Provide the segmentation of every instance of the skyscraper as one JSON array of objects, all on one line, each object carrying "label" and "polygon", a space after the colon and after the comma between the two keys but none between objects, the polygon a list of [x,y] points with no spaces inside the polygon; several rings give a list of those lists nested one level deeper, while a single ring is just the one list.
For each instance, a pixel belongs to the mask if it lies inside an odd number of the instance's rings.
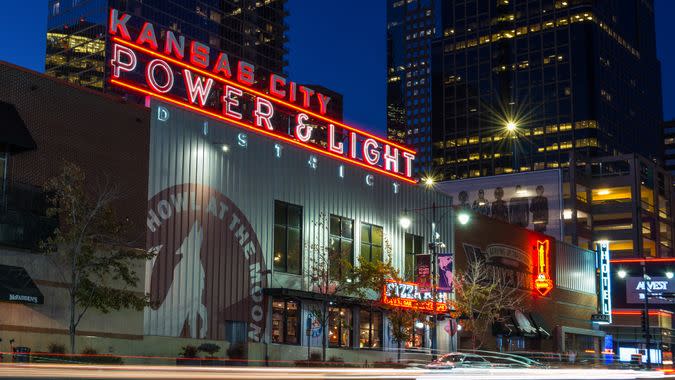
[{"label": "skyscraper", "polygon": [[106,58],[108,11],[112,7],[151,22],[163,30],[173,30],[189,38],[201,41],[236,58],[245,60],[268,72],[283,73],[287,65],[285,44],[287,40],[285,34],[288,27],[284,21],[288,14],[285,8],[286,0],[87,0],[49,0],[47,40],[46,73],[64,79],[70,82],[97,89],[106,89],[107,74],[104,62]]},{"label": "skyscraper", "polygon": [[662,113],[659,63],[656,57],[653,0],[458,0],[442,4],[442,37],[434,41],[432,51],[433,162],[438,175],[446,179],[464,178],[568,166],[573,151],[575,159],[627,153],[637,153],[649,158],[661,156],[660,146]]},{"label": "skyscraper", "polygon": [[431,166],[431,88],[430,84],[431,40],[440,35],[441,28],[438,24],[441,0],[387,0],[387,134],[390,139],[414,146],[418,152],[414,172],[423,172]]}]

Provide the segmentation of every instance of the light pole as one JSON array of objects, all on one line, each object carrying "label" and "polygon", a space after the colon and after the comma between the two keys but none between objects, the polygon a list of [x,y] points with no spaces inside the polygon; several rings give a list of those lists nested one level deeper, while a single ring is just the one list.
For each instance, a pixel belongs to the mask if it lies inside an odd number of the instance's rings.
[{"label": "light pole", "polygon": [[[428,247],[430,254],[432,313],[431,340],[431,349],[432,357],[435,358],[437,347],[437,321],[438,323],[437,313],[437,248],[446,246],[443,242],[438,241],[438,235],[436,227],[438,222],[443,220],[447,215],[449,211],[451,214],[455,207],[451,205],[437,206],[434,201],[431,206],[413,209],[404,209],[404,214],[399,220],[400,225],[403,229],[407,229],[411,226],[412,221],[408,216],[408,212],[414,212],[424,218],[431,223],[432,231],[432,237]],[[466,212],[460,212],[458,216],[459,222],[464,225],[470,220],[470,215]],[[449,209],[444,213],[437,218],[437,209]],[[423,212],[431,209],[431,219],[428,219]]]},{"label": "light pole", "polygon": [[650,350],[651,340],[650,331],[649,308],[649,291],[648,282],[651,278],[647,275],[646,266],[646,257],[641,263],[642,267],[644,287],[644,311],[643,309],[644,317],[644,334],[646,350],[647,360],[647,369],[651,368],[651,357]]}]

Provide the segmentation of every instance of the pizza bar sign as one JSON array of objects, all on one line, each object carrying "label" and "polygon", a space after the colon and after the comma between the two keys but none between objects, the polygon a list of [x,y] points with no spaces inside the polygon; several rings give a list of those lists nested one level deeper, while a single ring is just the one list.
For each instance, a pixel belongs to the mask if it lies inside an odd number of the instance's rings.
[{"label": "pizza bar sign", "polygon": [[411,183],[417,182],[412,178],[412,167],[416,152],[411,149],[334,120],[326,116],[331,98],[306,86],[300,85],[278,74],[261,74],[254,65],[245,61],[232,59],[225,52],[219,52],[198,41],[190,40],[169,30],[157,31],[151,22],[136,26],[141,23],[129,14],[111,8],[109,16],[109,33],[111,40],[110,83],[131,92],[156,98],[182,107],[294,145]]}]

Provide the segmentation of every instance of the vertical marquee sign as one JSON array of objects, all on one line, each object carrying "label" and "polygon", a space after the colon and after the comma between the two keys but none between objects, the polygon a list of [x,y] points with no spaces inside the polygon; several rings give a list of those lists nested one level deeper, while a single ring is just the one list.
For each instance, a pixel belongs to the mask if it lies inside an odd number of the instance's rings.
[{"label": "vertical marquee sign", "polygon": [[547,295],[553,288],[553,283],[550,272],[550,240],[547,239],[542,241],[538,240],[535,247],[535,254],[537,266],[536,269],[536,274],[534,286],[538,293],[542,296]]},{"label": "vertical marquee sign", "polygon": [[599,278],[599,284],[600,288],[599,297],[600,313],[592,316],[594,322],[601,324],[611,324],[612,321],[611,316],[612,309],[611,302],[611,287],[610,264],[610,252],[607,241],[601,241],[596,244],[597,263]]},{"label": "vertical marquee sign", "polygon": [[129,14],[111,8],[109,16],[110,54],[110,84],[130,92],[152,97],[266,136],[336,159],[410,183],[417,183],[412,177],[412,167],[416,152],[411,149],[326,117],[327,108],[331,98],[306,86],[300,85],[278,74],[263,75],[253,64],[240,60],[231,59],[226,53],[217,51],[198,41],[190,40],[169,30],[156,31],[152,23],[143,23]]}]

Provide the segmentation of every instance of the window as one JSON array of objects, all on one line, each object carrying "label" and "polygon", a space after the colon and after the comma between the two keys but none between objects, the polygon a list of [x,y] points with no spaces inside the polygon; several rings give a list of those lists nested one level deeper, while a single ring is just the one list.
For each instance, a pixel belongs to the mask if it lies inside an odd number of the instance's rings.
[{"label": "window", "polygon": [[382,248],[383,244],[383,228],[381,227],[365,223],[361,223],[361,246],[360,244],[361,251],[360,253],[367,261],[382,260],[383,256]]},{"label": "window", "polygon": [[411,327],[411,331],[412,333],[409,340],[405,342],[405,348],[421,348],[425,347],[425,325],[420,321],[414,321]]},{"label": "window", "polygon": [[287,273],[300,274],[301,270],[302,234],[302,207],[278,201],[275,201],[275,207],[274,246],[274,270]]},{"label": "window", "polygon": [[329,307],[329,320],[328,326],[329,334],[328,339],[330,347],[351,347],[351,334],[352,314],[350,308]]},{"label": "window", "polygon": [[274,299],[272,303],[272,343],[295,344],[300,344],[300,310],[299,303],[296,301],[279,299]]},{"label": "window", "polygon": [[230,343],[247,342],[247,323],[242,321],[226,320],[225,323],[225,337]]},{"label": "window", "polygon": [[404,251],[405,279],[409,281],[414,281],[415,276],[416,260],[416,254],[423,254],[423,237],[411,234],[406,233],[404,239]]},{"label": "window", "polygon": [[330,274],[332,278],[339,279],[346,275],[346,271],[354,263],[353,254],[353,228],[354,220],[334,215],[330,215],[329,240],[329,256]]},{"label": "window", "polygon": [[361,309],[359,316],[360,329],[359,342],[359,348],[382,348],[382,313],[377,311],[370,311]]}]

